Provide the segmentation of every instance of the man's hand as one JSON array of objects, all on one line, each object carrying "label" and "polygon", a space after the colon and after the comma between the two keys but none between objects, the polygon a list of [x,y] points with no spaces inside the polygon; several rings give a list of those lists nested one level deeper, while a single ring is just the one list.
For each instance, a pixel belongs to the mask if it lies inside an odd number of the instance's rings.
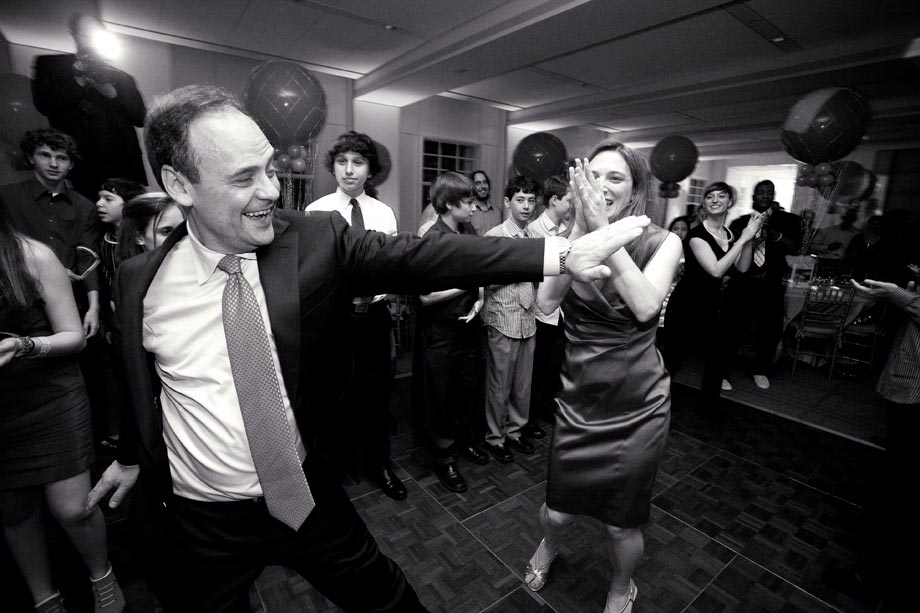
[{"label": "man's hand", "polygon": [[90,307],[87,311],[83,319],[83,330],[86,338],[91,338],[99,331],[99,309]]},{"label": "man's hand", "polygon": [[86,502],[86,511],[94,508],[110,491],[114,490],[108,506],[113,509],[119,506],[126,495],[134,485],[137,479],[139,471],[139,466],[125,466],[115,461],[104,472],[96,485],[89,493]]},{"label": "man's hand", "polygon": [[477,300],[472,307],[468,314],[457,319],[463,323],[468,323],[472,321],[479,313],[483,305],[482,301]]},{"label": "man's hand", "polygon": [[[877,281],[869,279],[865,279],[862,284],[854,280],[850,280],[856,290],[867,295],[877,298],[887,299],[893,292],[899,288],[896,284],[888,282]],[[912,281],[907,284],[907,288],[910,292],[915,290],[915,283]]]},{"label": "man's hand", "polygon": [[646,216],[630,216],[574,240],[571,244],[571,249],[566,259],[566,268],[568,273],[573,279],[584,282],[607,278],[611,275],[611,269],[603,263],[607,258],[619,249],[630,243],[641,235],[649,224],[651,220]]}]

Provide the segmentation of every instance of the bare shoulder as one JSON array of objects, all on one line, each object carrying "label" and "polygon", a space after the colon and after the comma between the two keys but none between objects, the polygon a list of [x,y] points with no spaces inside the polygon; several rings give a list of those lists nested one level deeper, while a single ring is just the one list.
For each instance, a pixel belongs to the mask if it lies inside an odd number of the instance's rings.
[{"label": "bare shoulder", "polygon": [[19,239],[23,249],[23,255],[28,265],[45,268],[44,267],[59,263],[56,256],[50,247],[41,242],[29,237],[20,236]]}]

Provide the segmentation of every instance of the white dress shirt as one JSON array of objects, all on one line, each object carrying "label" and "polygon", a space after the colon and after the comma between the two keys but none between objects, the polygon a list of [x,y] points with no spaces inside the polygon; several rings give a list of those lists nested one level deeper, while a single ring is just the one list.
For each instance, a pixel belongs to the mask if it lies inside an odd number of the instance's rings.
[{"label": "white dress shirt", "polygon": [[[359,203],[364,222],[365,229],[381,232],[388,235],[395,235],[397,231],[397,223],[395,215],[391,207],[382,202],[371,197],[363,192],[355,198]],[[353,197],[347,195],[340,187],[334,192],[316,200],[306,207],[305,211],[338,211],[350,225],[353,206],[349,203]],[[371,302],[378,302],[386,297],[386,293],[372,297]],[[367,302],[366,298],[356,298],[354,303]]]},{"label": "white dress shirt", "polygon": [[[204,247],[190,228],[188,236],[180,240],[166,256],[147,292],[143,304],[143,347],[155,357],[155,367],[162,384],[160,399],[163,412],[163,428],[175,495],[201,501],[220,501],[249,499],[261,496],[262,491],[252,458],[231,370],[222,317],[222,297],[228,274],[217,269],[217,264],[225,256]],[[242,273],[253,289],[265,326],[286,415],[295,439],[295,446],[302,462],[305,457],[305,450],[285,388],[255,253],[240,254]]]}]

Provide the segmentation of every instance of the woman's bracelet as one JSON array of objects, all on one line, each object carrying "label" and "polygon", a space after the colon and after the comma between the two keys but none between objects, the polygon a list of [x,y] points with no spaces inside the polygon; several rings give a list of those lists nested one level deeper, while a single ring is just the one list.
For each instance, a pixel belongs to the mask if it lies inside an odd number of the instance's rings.
[{"label": "woman's bracelet", "polygon": [[52,344],[50,340],[44,337],[37,337],[32,339],[40,344],[40,348],[37,354],[29,357],[42,357],[46,355],[52,348]]}]

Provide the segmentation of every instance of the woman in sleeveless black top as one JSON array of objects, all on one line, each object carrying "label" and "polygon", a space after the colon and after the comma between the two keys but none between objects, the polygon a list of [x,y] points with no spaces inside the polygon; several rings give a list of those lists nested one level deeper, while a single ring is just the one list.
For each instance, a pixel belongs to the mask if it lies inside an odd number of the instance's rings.
[{"label": "woman in sleeveless black top", "polygon": [[700,333],[724,334],[724,326],[720,324],[721,295],[723,282],[733,266],[744,272],[751,264],[751,241],[760,229],[763,219],[754,212],[748,225],[739,237],[734,236],[725,223],[728,211],[735,204],[735,189],[724,182],[717,182],[705,187],[702,205],[707,214],[703,222],[691,229],[686,243],[684,275],[672,293],[665,316],[666,343],[664,349],[665,363],[670,373],[676,372],[692,345],[700,345],[706,358],[701,397],[701,406],[711,405],[718,397],[725,369],[722,363],[723,343],[719,337],[700,338]]},{"label": "woman in sleeveless black top", "polygon": [[[632,576],[645,548],[640,526],[648,522],[651,493],[660,457],[666,442],[670,412],[670,382],[655,344],[658,315],[681,256],[681,239],[661,228],[650,224],[640,236],[606,260],[613,273],[609,279],[593,283],[573,282],[566,276],[544,280],[538,292],[538,304],[545,313],[562,304],[567,343],[550,457],[546,502],[539,511],[544,537],[525,569],[525,582],[532,591],[541,589],[559,546],[563,528],[574,520],[575,515],[589,515],[606,524],[614,573],[607,595],[606,612],[617,613],[630,610],[638,592]],[[648,198],[649,172],[643,157],[619,143],[609,141],[596,146],[587,163],[570,172],[570,186],[578,213],[572,236],[616,220],[625,227],[644,212]]]},{"label": "woman in sleeveless black top", "polygon": [[108,561],[104,519],[99,508],[85,509],[90,487],[89,468],[94,458],[87,396],[75,354],[86,345],[83,330],[74,300],[71,282],[53,252],[42,243],[14,234],[8,220],[0,206],[0,331],[0,445],[0,519],[9,548],[27,584],[39,611],[64,611],[52,584],[42,508],[46,504],[53,517],[61,524],[89,569],[98,606],[111,605],[106,611],[121,612],[124,602]]}]

